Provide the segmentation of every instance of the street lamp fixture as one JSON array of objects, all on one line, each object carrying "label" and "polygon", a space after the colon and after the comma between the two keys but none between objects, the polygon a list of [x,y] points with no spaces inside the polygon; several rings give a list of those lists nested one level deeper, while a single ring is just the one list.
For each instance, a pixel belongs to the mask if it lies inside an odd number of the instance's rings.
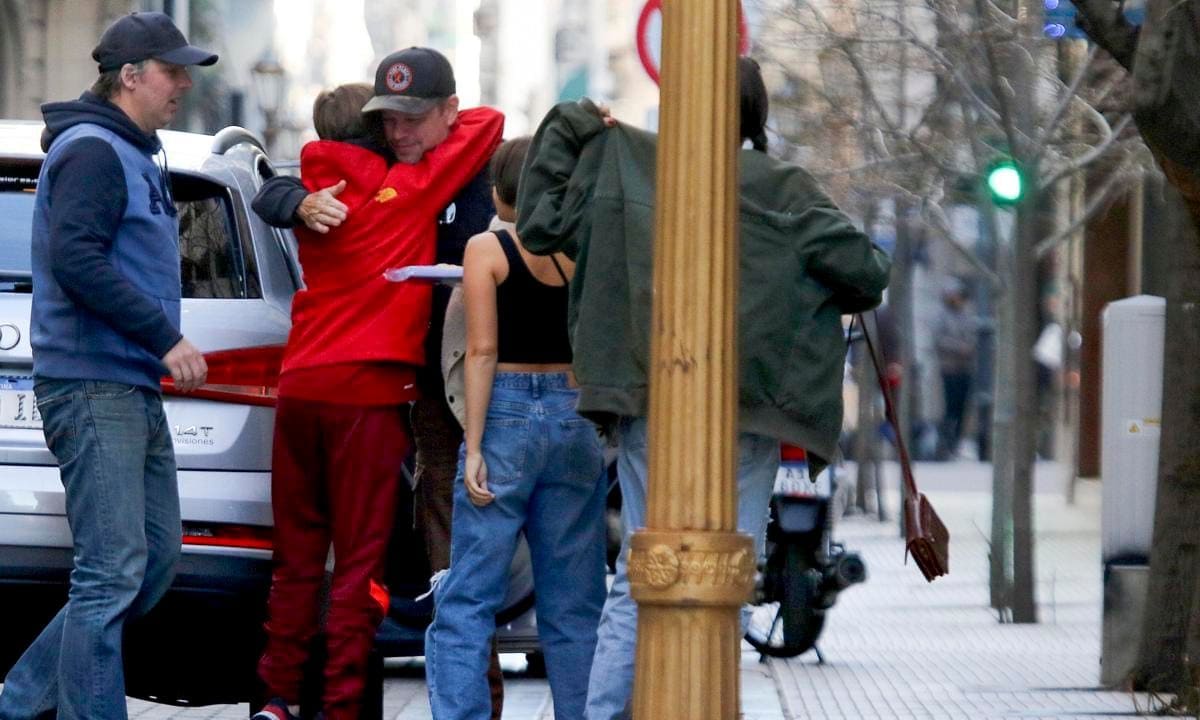
[{"label": "street lamp fixture", "polygon": [[279,130],[278,121],[286,85],[286,71],[278,61],[269,55],[255,63],[251,70],[257,101],[265,120],[264,135],[268,151],[272,150]]}]

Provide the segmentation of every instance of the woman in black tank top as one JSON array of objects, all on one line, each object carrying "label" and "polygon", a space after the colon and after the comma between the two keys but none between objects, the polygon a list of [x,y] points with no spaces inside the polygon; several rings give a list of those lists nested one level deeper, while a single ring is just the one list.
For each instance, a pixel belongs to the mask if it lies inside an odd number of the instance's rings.
[{"label": "woman in black tank top", "polygon": [[564,256],[538,257],[526,252],[512,228],[517,182],[530,138],[504,142],[493,158],[494,199],[499,219],[508,227],[472,237],[464,255],[464,284],[467,327],[465,432],[455,487],[451,540],[451,567],[435,593],[436,613],[426,641],[428,681],[434,718],[485,720],[491,713],[485,674],[495,619],[508,587],[507,573],[520,532],[526,535],[533,564],[539,631],[548,666],[557,718],[582,718],[598,622],[605,593],[605,529],[603,517],[607,485],[597,428],[575,412],[578,393],[571,372],[571,351],[567,328],[568,286],[575,265]]}]

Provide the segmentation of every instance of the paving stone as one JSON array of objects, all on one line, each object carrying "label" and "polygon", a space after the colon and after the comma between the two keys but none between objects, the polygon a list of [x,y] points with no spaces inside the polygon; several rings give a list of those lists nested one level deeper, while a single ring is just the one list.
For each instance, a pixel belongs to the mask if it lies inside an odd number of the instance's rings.
[{"label": "paving stone", "polygon": [[[1062,492],[1061,468],[1051,463],[1039,465],[1035,508],[1037,595],[1040,623],[1029,625],[1001,624],[988,605],[988,530],[990,526],[990,466],[976,462],[918,465],[918,482],[931,475],[924,487],[951,533],[951,574],[928,585],[913,564],[903,565],[903,545],[895,520],[883,525],[870,516],[843,518],[834,535],[865,558],[871,576],[867,583],[844,592],[830,613],[819,645],[827,663],[819,665],[813,652],[797,659],[769,661],[789,718],[939,718],[1079,718],[1135,714],[1134,696],[1097,688],[1099,673],[1101,590],[1099,484],[1081,483],[1074,506],[1067,505]],[[887,496],[895,518],[897,468],[887,468],[894,489]]]}]

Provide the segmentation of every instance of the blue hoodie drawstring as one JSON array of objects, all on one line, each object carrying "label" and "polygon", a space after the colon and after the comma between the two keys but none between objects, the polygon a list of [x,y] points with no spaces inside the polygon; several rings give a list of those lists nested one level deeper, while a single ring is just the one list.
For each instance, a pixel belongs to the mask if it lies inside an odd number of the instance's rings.
[{"label": "blue hoodie drawstring", "polygon": [[165,151],[161,146],[155,156],[157,166],[159,170],[159,176],[160,192],[164,200],[165,210],[170,217],[177,217],[178,213],[171,188],[169,169],[169,165]]}]

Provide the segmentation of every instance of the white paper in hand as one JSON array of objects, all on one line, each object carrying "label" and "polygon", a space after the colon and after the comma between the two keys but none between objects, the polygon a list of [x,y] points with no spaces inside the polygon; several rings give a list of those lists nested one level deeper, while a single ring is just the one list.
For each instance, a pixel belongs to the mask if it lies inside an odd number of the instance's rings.
[{"label": "white paper in hand", "polygon": [[463,272],[461,265],[439,264],[437,265],[415,265],[387,269],[384,273],[384,277],[391,282],[423,282],[433,284],[455,285],[461,283]]}]

